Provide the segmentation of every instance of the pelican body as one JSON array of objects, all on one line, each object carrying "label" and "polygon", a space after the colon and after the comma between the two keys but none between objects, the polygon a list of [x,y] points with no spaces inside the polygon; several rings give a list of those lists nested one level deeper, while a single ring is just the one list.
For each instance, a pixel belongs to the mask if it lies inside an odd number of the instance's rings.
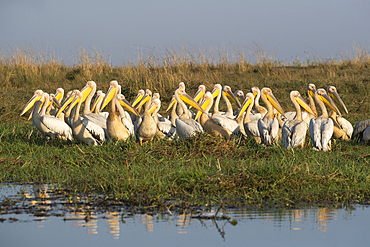
[{"label": "pelican body", "polygon": [[303,99],[298,91],[291,91],[290,98],[296,110],[295,113],[295,117],[291,120],[287,120],[284,124],[282,130],[282,139],[285,149],[294,148],[303,148],[305,140],[308,127],[305,121],[303,121],[302,111],[300,106],[302,106],[305,110],[311,114],[314,114],[307,103]]}]

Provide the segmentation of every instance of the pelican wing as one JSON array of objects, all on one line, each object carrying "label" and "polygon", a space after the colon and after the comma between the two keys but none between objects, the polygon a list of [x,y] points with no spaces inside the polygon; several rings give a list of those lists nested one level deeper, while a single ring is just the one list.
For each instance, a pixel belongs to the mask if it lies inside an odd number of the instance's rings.
[{"label": "pelican wing", "polygon": [[353,133],[354,129],[352,125],[349,121],[344,118],[340,116],[337,116],[337,121],[340,126],[345,132],[348,136],[350,138],[351,138]]},{"label": "pelican wing", "polygon": [[43,115],[45,116],[41,116],[41,121],[43,125],[53,132],[54,132],[60,135],[62,138],[71,140],[72,142],[73,138],[72,129],[63,121],[53,116],[47,115]]},{"label": "pelican wing", "polygon": [[134,124],[133,125],[130,115],[128,118],[126,117],[121,118],[121,121],[126,128],[129,134],[130,135],[134,135],[135,131]]},{"label": "pelican wing", "polygon": [[203,129],[201,125],[197,122],[195,120],[182,117],[180,117],[176,119],[176,130],[179,137],[182,138],[190,137],[196,134],[196,132],[203,132]]},{"label": "pelican wing", "polygon": [[80,116],[80,118],[85,128],[93,137],[99,141],[105,141],[105,132],[103,128],[99,125],[95,123],[86,117],[84,116],[85,117]]},{"label": "pelican wing", "polygon": [[258,128],[258,120],[253,120],[255,121],[252,121],[246,124],[244,128],[245,128],[246,133],[248,134],[248,131],[252,137],[260,137],[260,134]]},{"label": "pelican wing", "polygon": [[320,118],[312,118],[310,122],[309,128],[310,136],[313,142],[314,149],[319,150],[323,149],[322,148],[321,141],[321,123],[323,119],[324,118],[318,117]]},{"label": "pelican wing", "polygon": [[300,123],[295,124],[292,130],[291,145],[292,148],[294,148],[300,145],[303,147],[305,141],[307,130],[307,123],[303,121],[298,122]]},{"label": "pelican wing", "polygon": [[212,120],[217,124],[221,126],[223,128],[230,133],[236,134],[236,132],[240,131],[240,127],[236,121],[228,117],[219,115],[218,114],[212,116]]},{"label": "pelican wing", "polygon": [[368,120],[363,120],[358,122],[355,126],[353,131],[352,138],[353,140],[358,138],[362,138],[361,135],[368,126],[370,126],[370,119],[366,119]]},{"label": "pelican wing", "polygon": [[158,122],[157,125],[158,130],[165,134],[167,139],[174,139],[176,135],[176,127],[171,124],[169,124],[165,122]]},{"label": "pelican wing", "polygon": [[327,151],[331,150],[331,138],[333,134],[334,124],[332,119],[330,118],[326,120],[328,121],[323,121],[323,123],[321,126],[321,135],[322,141],[321,139],[322,145],[322,147],[323,151]]}]

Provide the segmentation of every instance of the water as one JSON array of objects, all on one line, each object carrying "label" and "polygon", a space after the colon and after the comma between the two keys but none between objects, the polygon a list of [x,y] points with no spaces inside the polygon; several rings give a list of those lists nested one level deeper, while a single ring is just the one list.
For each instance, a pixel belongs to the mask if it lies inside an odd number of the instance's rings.
[{"label": "water", "polygon": [[[75,198],[69,198],[54,196],[57,200],[51,200],[48,194],[49,188],[44,185],[33,185],[29,186],[17,186],[13,188],[0,188],[1,213],[0,218],[0,246],[125,246],[244,246],[367,246],[370,239],[368,227],[370,220],[370,209],[366,206],[354,206],[349,209],[319,208],[267,210],[233,209],[220,210],[216,216],[229,216],[229,220],[219,218],[215,220],[206,217],[196,218],[168,209],[166,213],[139,213],[131,214],[124,208],[116,207],[117,210],[101,208],[94,210],[87,205],[77,202]],[[202,210],[202,216],[215,216],[217,209]],[[90,201],[86,198],[80,198],[80,201]],[[230,224],[236,221],[236,225]]]}]

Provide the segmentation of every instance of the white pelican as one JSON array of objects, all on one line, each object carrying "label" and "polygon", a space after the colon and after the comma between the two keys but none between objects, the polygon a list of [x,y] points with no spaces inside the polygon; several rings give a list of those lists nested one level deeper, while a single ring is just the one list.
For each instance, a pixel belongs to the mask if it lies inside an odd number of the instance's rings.
[{"label": "white pelican", "polygon": [[77,140],[83,143],[91,145],[98,145],[98,142],[102,142],[105,141],[105,131],[99,126],[83,116],[80,116],[79,112],[80,110],[84,95],[78,90],[73,91],[74,96],[72,101],[65,115],[69,116],[72,113],[70,120],[70,124],[72,125],[73,134]]},{"label": "white pelican", "polygon": [[370,119],[366,119],[368,120],[363,120],[358,122],[354,127],[354,130],[352,136],[352,140],[359,141],[362,143],[368,143],[370,140]]},{"label": "white pelican", "polygon": [[161,106],[161,102],[158,98],[153,100],[149,107],[149,113],[151,113],[154,120],[156,121],[157,125],[157,130],[156,134],[159,138],[163,139],[167,139],[171,140],[177,138],[176,132],[176,128],[171,122],[171,121],[165,118],[161,118],[161,121],[158,117],[158,112]]},{"label": "white pelican", "polygon": [[243,104],[242,104],[239,112],[237,116],[238,117],[239,117],[246,112],[244,116],[243,124],[244,126],[244,130],[246,134],[249,138],[253,138],[257,143],[261,143],[260,132],[259,134],[258,125],[258,119],[251,120],[250,117],[250,112],[254,113],[252,110],[254,102],[254,95],[250,92],[245,95]]},{"label": "white pelican", "polygon": [[203,110],[190,96],[185,93],[184,89],[180,88],[175,91],[175,98],[180,106],[183,110],[184,113],[178,118],[175,120],[176,126],[176,130],[179,137],[181,139],[194,136],[197,132],[203,132],[203,129],[201,125],[193,119],[191,117],[188,109],[185,104],[185,102],[191,105],[197,109],[203,112]]},{"label": "white pelican", "polygon": [[127,140],[130,136],[130,132],[129,131],[130,127],[127,128],[122,121],[121,117],[125,117],[123,111],[122,116],[119,111],[120,107],[118,104],[122,104],[124,106],[130,111],[136,115],[140,115],[125,99],[121,97],[119,101],[117,98],[119,91],[119,86],[117,81],[113,80],[110,84],[109,88],[103,101],[103,105],[111,102],[108,118],[106,120],[107,132],[111,139],[114,139],[119,141],[123,140],[123,141]]},{"label": "white pelican", "polygon": [[233,133],[229,131],[219,124],[220,122],[209,116],[209,111],[212,106],[213,102],[213,96],[211,92],[207,92],[204,96],[202,101],[201,106],[204,110],[204,113],[201,113],[200,118],[200,123],[202,126],[204,131],[208,133],[213,134],[217,136],[220,136],[226,139],[229,139],[232,134]]},{"label": "white pelican", "polygon": [[303,148],[305,140],[308,127],[305,121],[303,121],[302,116],[301,106],[308,112],[313,115],[314,113],[309,106],[303,99],[298,91],[291,91],[290,98],[295,108],[295,115],[293,119],[285,121],[284,125],[282,129],[282,139],[285,149],[294,148]]},{"label": "white pelican", "polygon": [[331,138],[333,134],[333,119],[329,118],[328,113],[324,104],[324,102],[333,109],[340,115],[339,111],[333,100],[329,97],[324,89],[321,88],[316,90],[315,95],[315,99],[321,110],[322,115],[316,118],[312,118],[310,122],[309,128],[310,136],[313,141],[313,149],[317,151],[321,150],[326,151],[331,150]]},{"label": "white pelican", "polygon": [[[329,117],[333,119],[334,126],[333,135],[336,138],[346,140],[350,140],[352,136],[353,131],[353,127],[351,123],[347,120],[341,116],[336,114],[335,111],[331,110],[329,114]],[[333,86],[329,86],[327,89],[327,93],[333,100],[337,106],[339,108],[344,112],[348,114],[348,111],[344,103],[337,92],[336,88]]]},{"label": "white pelican", "polygon": [[264,117],[258,120],[258,127],[261,139],[261,144],[267,146],[274,145],[278,145],[278,137],[279,125],[278,121],[274,116],[273,108],[275,108],[278,112],[284,116],[284,112],[280,105],[274,96],[271,89],[266,87],[261,90],[261,97],[267,107],[267,112]]},{"label": "white pelican", "polygon": [[[217,113],[212,114],[212,117],[213,121],[217,122],[218,125],[222,126],[225,130],[234,135],[240,136],[238,135],[244,134],[242,130],[240,130],[245,128],[241,127],[242,123],[241,121],[237,121],[237,119],[235,119],[231,104],[228,98],[232,99],[232,100],[236,105],[240,104],[237,100],[230,87],[228,86],[224,86],[221,93],[227,107],[227,110],[225,114],[215,114]],[[217,91],[220,89],[215,87]],[[214,108],[218,108],[215,104]],[[217,98],[219,98],[219,95],[217,95]]]},{"label": "white pelican", "polygon": [[130,135],[130,136],[134,136],[135,132],[134,129],[134,125],[132,121],[131,116],[128,112],[123,109],[123,107],[130,107],[132,108],[135,113],[132,114],[140,114],[131,106],[133,105],[129,106],[128,102],[122,94],[118,94],[117,97],[117,101],[116,106],[120,114],[121,120],[121,121],[128,131]]},{"label": "white pelican", "polygon": [[151,103],[151,96],[147,95],[143,98],[144,110],[144,112],[142,116],[138,118],[135,124],[136,125],[135,134],[136,138],[139,142],[142,147],[143,140],[144,141],[148,141],[152,142],[153,139],[156,134],[157,130],[157,124],[156,122],[151,115],[149,111],[149,107]]},{"label": "white pelican", "polygon": [[[32,115],[32,122],[35,127],[39,130],[46,139],[50,138],[53,139],[57,137],[67,140],[65,139],[73,140],[72,131],[70,127],[63,121],[59,119],[49,115],[45,115],[46,108],[49,101],[49,95],[41,90],[36,90],[33,96],[27,103],[24,107],[20,115],[22,115],[30,109],[35,104],[35,110]],[[38,110],[41,105],[45,100],[45,102],[39,114]]]},{"label": "white pelican", "polygon": [[[307,85],[307,93],[309,101],[309,105],[311,109],[314,114],[310,114],[312,113],[306,111],[302,112],[302,119],[309,127],[310,120],[313,118],[317,117],[317,113],[314,100],[314,94],[316,90],[316,86],[315,85],[310,83],[310,84]],[[296,111],[291,111],[289,112],[285,112],[286,119],[285,117],[280,116],[279,120],[282,120],[282,124],[283,123],[287,120],[293,120],[296,115]],[[280,121],[279,124],[280,126]]]}]

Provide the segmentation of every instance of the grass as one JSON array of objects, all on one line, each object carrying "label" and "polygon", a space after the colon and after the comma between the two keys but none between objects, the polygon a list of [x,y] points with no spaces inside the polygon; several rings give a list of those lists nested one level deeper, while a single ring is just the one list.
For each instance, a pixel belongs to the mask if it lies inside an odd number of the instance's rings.
[{"label": "grass", "polygon": [[367,203],[370,198],[370,153],[367,145],[337,140],[333,145],[333,151],[325,153],[313,151],[308,136],[304,150],[287,151],[281,147],[264,148],[249,140],[240,139],[227,141],[205,134],[187,140],[170,142],[159,140],[141,147],[132,140],[92,147],[72,142],[54,141],[46,142],[25,117],[19,117],[20,111],[37,88],[52,93],[60,86],[67,91],[83,87],[87,80],[94,80],[102,91],[107,91],[109,80],[116,79],[121,84],[126,98],[133,99],[139,89],[149,88],[154,92],[159,92],[165,109],[179,81],[185,81],[189,95],[194,94],[199,84],[204,84],[209,91],[215,84],[230,85],[233,90],[240,89],[246,92],[253,86],[270,87],[285,111],[294,110],[288,95],[291,90],[299,90],[304,96],[307,83],[313,83],[319,88],[335,85],[350,113],[345,116],[353,125],[359,121],[370,117],[369,87],[370,75],[370,56],[365,50],[356,50],[354,58],[325,61],[310,61],[305,65],[296,62],[294,66],[280,63],[262,51],[255,51],[255,56],[260,56],[255,65],[246,60],[242,52],[234,56],[239,58],[235,62],[220,51],[221,59],[215,62],[212,57],[199,54],[191,55],[185,50],[167,51],[163,56],[155,51],[139,58],[137,63],[113,67],[97,52],[92,57],[81,50],[77,65],[67,66],[52,56],[47,58],[32,51],[21,49],[13,51],[12,56],[0,55],[0,182],[34,182],[49,183],[78,192],[104,192],[132,202],[170,199],[175,197],[190,201],[204,198],[215,202],[242,200],[252,204],[262,204],[295,205],[300,202],[317,203],[339,203],[352,202]]}]

